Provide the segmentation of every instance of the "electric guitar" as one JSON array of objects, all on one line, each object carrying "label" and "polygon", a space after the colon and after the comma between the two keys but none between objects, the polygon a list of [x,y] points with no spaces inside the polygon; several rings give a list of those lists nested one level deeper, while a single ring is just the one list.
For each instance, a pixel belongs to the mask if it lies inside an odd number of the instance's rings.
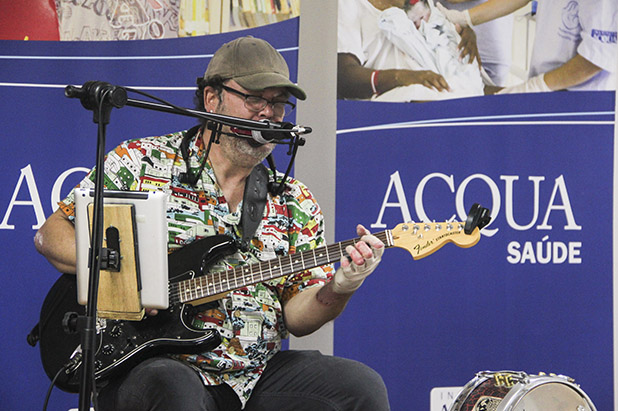
[{"label": "electric guitar", "polygon": [[[236,251],[235,241],[228,236],[218,235],[198,240],[169,255],[169,308],[139,321],[97,319],[97,343],[95,355],[95,380],[102,381],[126,371],[145,359],[162,354],[196,354],[214,349],[222,341],[216,330],[195,330],[190,325],[195,312],[194,306],[218,299],[233,290],[252,284],[288,275],[338,261],[345,255],[345,246],[354,244],[359,238],[321,247],[223,271],[207,272],[213,263]],[[85,308],[76,302],[75,276],[64,274],[52,287],[43,305],[39,331],[42,362],[46,373],[56,386],[67,392],[79,392],[82,359],[79,335],[64,333],[62,324],[67,321],[67,315],[82,315]],[[415,223],[401,223],[391,230],[374,233],[387,247],[405,248],[417,260],[428,256],[449,242],[464,248],[473,247],[480,239],[480,229],[489,223],[489,210],[474,204],[465,222]]]}]

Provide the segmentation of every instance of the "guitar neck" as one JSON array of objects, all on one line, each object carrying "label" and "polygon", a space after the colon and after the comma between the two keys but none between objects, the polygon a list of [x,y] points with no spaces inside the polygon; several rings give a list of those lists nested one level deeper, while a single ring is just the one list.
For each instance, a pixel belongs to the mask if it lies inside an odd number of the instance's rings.
[{"label": "guitar neck", "polygon": [[[227,293],[229,291],[249,285],[300,272],[320,266],[337,262],[346,254],[345,250],[348,245],[353,245],[358,242],[360,238],[353,239],[314,249],[279,257],[271,260],[240,266],[227,270],[214,272],[209,274],[174,283],[170,291],[170,301],[186,303]],[[463,222],[444,222],[440,223],[401,223],[391,230],[387,230],[373,234],[384,243],[386,248],[394,246],[408,250],[414,259],[424,258],[450,242],[464,248],[470,247],[476,244],[480,238],[479,228],[470,229],[467,233]]]},{"label": "guitar neck", "polygon": [[[225,293],[238,288],[257,283],[289,275],[328,264],[337,262],[346,254],[345,250],[348,245],[353,245],[361,240],[359,238],[341,242],[301,252],[278,257],[274,259],[236,267],[228,270],[218,271],[176,283],[171,291],[170,300],[176,302],[186,303]],[[373,234],[384,243],[387,248],[394,245],[390,229]]]}]

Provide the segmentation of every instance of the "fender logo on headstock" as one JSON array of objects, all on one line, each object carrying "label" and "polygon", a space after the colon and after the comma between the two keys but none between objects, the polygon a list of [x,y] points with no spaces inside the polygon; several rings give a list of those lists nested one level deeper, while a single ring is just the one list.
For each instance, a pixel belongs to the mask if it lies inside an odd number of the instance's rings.
[{"label": "fender logo on headstock", "polygon": [[393,246],[407,249],[412,255],[414,259],[419,259],[427,256],[436,251],[448,242],[452,242],[461,247],[466,248],[474,246],[480,239],[480,229],[486,226],[490,221],[489,210],[480,206],[479,204],[474,204],[468,214],[466,222],[413,223],[403,223],[396,226],[392,231]]},{"label": "fender logo on headstock", "polygon": [[417,255],[419,254],[425,249],[432,246],[435,243],[432,241],[427,241],[426,243],[422,245],[420,244],[416,244],[414,247],[414,252],[415,250]]}]

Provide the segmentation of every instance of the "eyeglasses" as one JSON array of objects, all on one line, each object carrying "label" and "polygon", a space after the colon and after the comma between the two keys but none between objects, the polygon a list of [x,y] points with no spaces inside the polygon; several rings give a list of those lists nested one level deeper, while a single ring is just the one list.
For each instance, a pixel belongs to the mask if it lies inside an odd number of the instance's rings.
[{"label": "eyeglasses", "polygon": [[222,85],[222,88],[227,91],[235,94],[244,98],[245,107],[251,111],[258,112],[262,110],[269,104],[271,105],[274,115],[278,117],[284,117],[292,112],[295,108],[295,104],[288,101],[283,102],[271,101],[259,96],[247,94],[230,87]]}]

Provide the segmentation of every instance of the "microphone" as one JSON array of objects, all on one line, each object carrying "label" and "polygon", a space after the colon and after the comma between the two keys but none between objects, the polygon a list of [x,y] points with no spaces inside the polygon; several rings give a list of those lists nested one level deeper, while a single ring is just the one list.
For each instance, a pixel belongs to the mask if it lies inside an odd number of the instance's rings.
[{"label": "microphone", "polygon": [[[249,129],[234,127],[230,128],[234,136],[251,139],[260,144],[276,143],[279,144],[287,144],[287,140],[292,140],[299,135],[311,133],[312,129],[309,127],[305,127],[293,124],[289,122],[283,122],[279,123],[268,123],[269,128],[259,129]],[[299,145],[304,145],[305,141],[304,138],[299,138]],[[272,128],[272,124],[278,127],[276,128]]]}]

